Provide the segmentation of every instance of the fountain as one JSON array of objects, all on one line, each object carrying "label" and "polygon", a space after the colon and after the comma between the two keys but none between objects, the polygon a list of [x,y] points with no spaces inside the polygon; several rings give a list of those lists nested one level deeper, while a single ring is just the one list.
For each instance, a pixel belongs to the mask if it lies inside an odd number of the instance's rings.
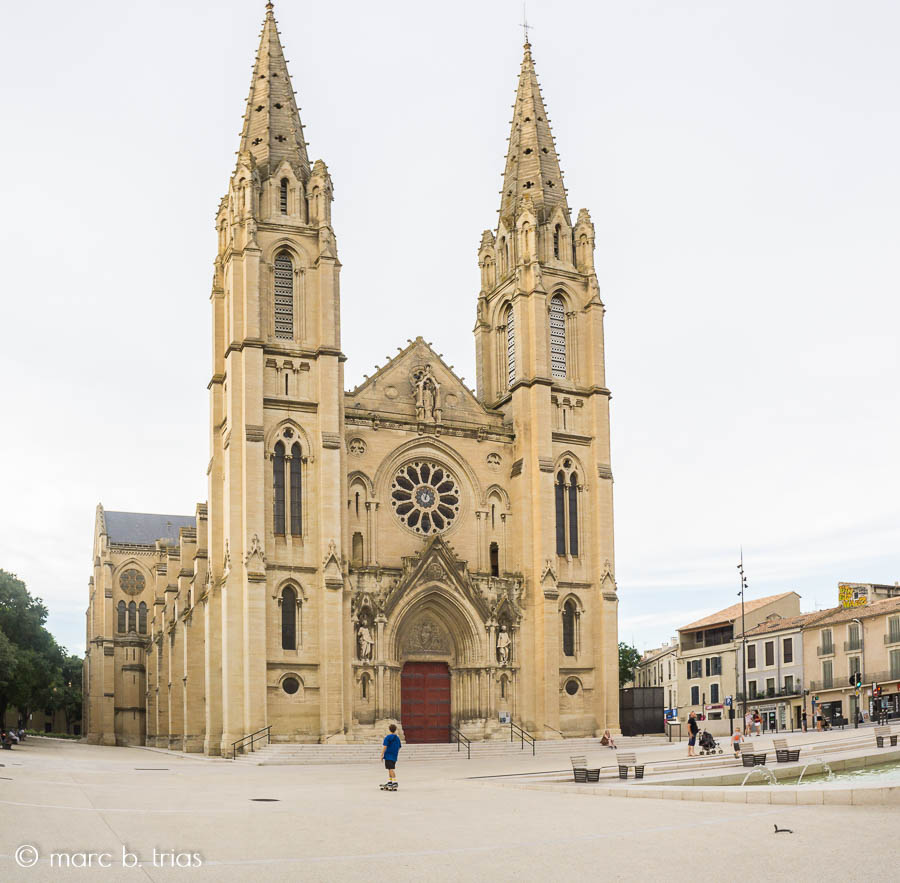
[{"label": "fountain", "polygon": [[750,776],[755,772],[759,772],[763,774],[766,779],[767,784],[772,785],[777,785],[778,783],[777,779],[771,770],[763,765],[756,766],[746,774],[741,784],[741,788],[745,785]]},{"label": "fountain", "polygon": [[[820,757],[815,758],[815,762],[820,763],[826,773],[827,773],[825,781],[832,781],[835,779],[835,775],[829,764],[820,756]],[[803,777],[808,767],[813,764],[813,760],[805,764],[798,779],[797,783],[798,787],[802,783]]]}]

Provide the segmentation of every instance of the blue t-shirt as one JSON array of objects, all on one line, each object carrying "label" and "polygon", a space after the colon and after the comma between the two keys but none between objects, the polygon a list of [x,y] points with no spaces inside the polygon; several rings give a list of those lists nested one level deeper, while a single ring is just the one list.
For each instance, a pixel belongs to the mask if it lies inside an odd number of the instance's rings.
[{"label": "blue t-shirt", "polygon": [[401,742],[399,738],[396,734],[391,733],[384,738],[383,744],[385,747],[384,759],[394,761],[396,761],[398,757],[398,753],[401,747]]}]

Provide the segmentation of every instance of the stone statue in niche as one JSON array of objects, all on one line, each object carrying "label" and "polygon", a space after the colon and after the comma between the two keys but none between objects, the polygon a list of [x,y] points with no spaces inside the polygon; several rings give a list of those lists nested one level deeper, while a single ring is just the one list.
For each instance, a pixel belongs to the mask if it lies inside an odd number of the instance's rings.
[{"label": "stone statue in niche", "polygon": [[374,639],[370,630],[367,624],[364,622],[359,625],[357,637],[359,660],[372,660],[374,645]]},{"label": "stone statue in niche", "polygon": [[497,639],[497,657],[500,664],[505,665],[509,664],[511,640],[505,625],[501,626]]},{"label": "stone statue in niche", "polygon": [[440,387],[429,364],[417,369],[413,373],[413,378],[416,388],[416,403],[417,421],[441,423],[442,412],[440,394]]}]

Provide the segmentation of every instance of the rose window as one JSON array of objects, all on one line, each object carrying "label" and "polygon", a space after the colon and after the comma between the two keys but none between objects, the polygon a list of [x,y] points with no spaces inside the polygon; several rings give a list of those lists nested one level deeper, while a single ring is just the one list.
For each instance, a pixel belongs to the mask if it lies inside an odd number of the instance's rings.
[{"label": "rose window", "polygon": [[391,504],[400,520],[409,528],[419,534],[429,534],[441,531],[449,527],[458,514],[460,505],[460,495],[456,479],[444,466],[428,461],[414,461],[401,468],[395,476],[391,486]]}]

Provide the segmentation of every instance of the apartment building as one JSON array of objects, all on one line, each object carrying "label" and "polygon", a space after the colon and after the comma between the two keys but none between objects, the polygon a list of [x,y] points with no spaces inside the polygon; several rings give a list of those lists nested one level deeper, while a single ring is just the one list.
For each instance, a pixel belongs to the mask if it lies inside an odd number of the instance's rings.
[{"label": "apartment building", "polygon": [[[811,711],[835,722],[844,718],[852,722],[859,709],[866,720],[877,710],[900,716],[900,597],[894,596],[871,601],[857,607],[837,607],[827,611],[804,629],[803,650],[805,672],[809,681]],[[857,672],[861,673],[862,687],[859,698],[850,682]]]},{"label": "apartment building", "polygon": [[677,636],[656,649],[645,651],[635,672],[634,685],[638,687],[662,687],[664,692],[664,703],[666,709],[677,709],[678,701],[678,640]]},{"label": "apartment building", "polygon": [[[830,615],[831,611],[820,611],[788,617],[771,616],[738,638],[736,702],[741,715],[747,710],[760,712],[765,731],[801,728],[804,705],[804,628],[824,617]],[[746,683],[744,679],[744,660],[746,660]]]},{"label": "apartment building", "polygon": [[[740,602],[679,629],[678,674],[677,690],[679,719],[685,719],[691,711],[704,716],[708,722],[729,721],[729,704],[737,694],[737,659],[735,638],[744,628],[748,631],[770,618],[779,620],[800,615],[799,596],[796,592],[788,592],[745,601],[743,615]],[[724,734],[729,728],[725,722],[722,726],[708,726],[714,732]]]}]

